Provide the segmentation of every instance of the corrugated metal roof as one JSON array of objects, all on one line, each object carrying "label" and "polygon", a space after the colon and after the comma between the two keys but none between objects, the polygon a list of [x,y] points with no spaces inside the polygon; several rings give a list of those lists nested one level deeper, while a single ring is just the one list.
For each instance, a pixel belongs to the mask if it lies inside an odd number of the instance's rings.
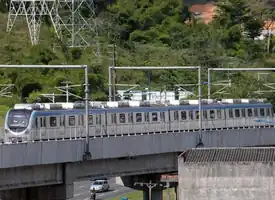
[{"label": "corrugated metal roof", "polygon": [[250,148],[202,148],[192,149],[188,150],[182,154],[181,153],[181,157],[183,157],[185,162],[199,163],[206,162],[271,162],[275,161],[275,148],[273,147],[252,147]]}]

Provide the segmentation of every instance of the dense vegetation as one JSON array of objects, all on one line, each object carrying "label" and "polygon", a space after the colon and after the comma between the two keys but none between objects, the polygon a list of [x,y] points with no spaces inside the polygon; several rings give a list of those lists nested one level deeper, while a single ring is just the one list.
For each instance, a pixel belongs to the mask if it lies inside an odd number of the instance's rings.
[{"label": "dense vegetation", "polygon": [[[214,20],[208,24],[203,23],[188,11],[190,5],[182,0],[137,0],[128,1],[120,0],[112,1],[96,0],[97,20],[101,22],[98,28],[101,47],[101,57],[95,57],[94,48],[79,49],[64,47],[60,49],[52,49],[53,44],[56,39],[52,31],[52,24],[44,23],[41,32],[41,43],[35,46],[30,45],[27,27],[24,21],[16,23],[15,28],[9,36],[5,31],[7,19],[7,10],[3,2],[0,7],[0,60],[1,64],[88,64],[90,73],[89,77],[91,93],[90,98],[94,100],[106,100],[108,93],[108,72],[107,68],[111,63],[110,44],[116,44],[117,55],[116,66],[134,66],[201,65],[203,69],[203,81],[207,80],[207,68],[212,67],[274,67],[275,63],[274,49],[275,45],[275,36],[270,37],[269,50],[267,52],[267,40],[255,40],[261,33],[264,22],[275,18],[272,2],[257,0],[220,0],[216,2],[218,10]],[[84,76],[82,70],[14,69],[2,69],[0,72],[1,80],[0,84],[14,83],[13,98],[0,98],[0,104],[10,106],[17,102],[30,102],[37,101],[40,93],[58,93],[54,87],[60,86],[62,81],[66,80],[76,84],[83,83]],[[224,73],[215,75],[216,80],[231,78],[234,84],[228,90],[230,94],[217,95],[225,97],[252,97],[263,82],[258,81],[255,73],[237,73],[231,74]],[[175,84],[192,83],[197,81],[196,72],[186,71],[167,71],[162,70],[152,72],[152,89],[175,89]],[[117,83],[141,84],[142,88],[147,87],[148,76],[146,71],[117,71]],[[77,88],[72,91],[83,97],[83,88]]]}]

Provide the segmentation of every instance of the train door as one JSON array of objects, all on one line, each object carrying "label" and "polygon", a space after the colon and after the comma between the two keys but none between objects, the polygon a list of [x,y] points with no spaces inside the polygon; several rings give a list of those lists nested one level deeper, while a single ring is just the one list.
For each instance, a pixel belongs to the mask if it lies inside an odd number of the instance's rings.
[{"label": "train door", "polygon": [[134,121],[133,113],[131,112],[126,115],[128,115],[127,120],[128,118],[128,128],[127,132],[130,133],[136,133],[134,129],[135,128]]},{"label": "train door", "polygon": [[66,122],[65,125],[67,127],[66,129],[66,133],[65,137],[68,138],[72,138],[76,137],[77,133],[76,135],[76,119],[75,115],[67,115],[69,116],[65,116],[66,121],[64,122]]},{"label": "train door", "polygon": [[129,133],[127,117],[127,113],[118,113],[118,130],[119,134],[125,134]]},{"label": "train door", "polygon": [[161,129],[160,124],[159,116],[159,112],[154,111],[150,113],[151,122],[150,125],[151,132],[157,132]]},{"label": "train door", "polygon": [[150,117],[149,112],[145,112],[144,115],[144,127],[143,125],[144,132],[150,132]]},{"label": "train door", "polygon": [[134,125],[134,132],[137,133],[144,133],[143,122],[144,121],[142,112],[135,112],[133,113],[134,117],[134,123],[133,121]]},{"label": "train door", "polygon": [[163,111],[161,112],[160,113],[160,121],[161,131],[166,131],[167,129],[167,120],[168,118],[167,111],[165,111],[167,112]]},{"label": "train door", "polygon": [[59,116],[58,125],[59,123],[59,137],[61,138],[65,138],[66,129],[65,128],[65,115],[61,115],[63,116]]},{"label": "train door", "polygon": [[102,119],[102,114],[99,114],[99,113],[95,115],[96,120],[95,121],[95,132],[96,136],[102,135],[102,129],[101,131],[102,125],[101,127]]},{"label": "train door", "polygon": [[76,137],[78,138],[82,137],[83,133],[85,133],[84,122],[85,117],[84,114],[80,114],[76,117],[78,117],[78,121],[76,131],[77,132]]},{"label": "train door", "polygon": [[107,117],[108,121],[107,119],[108,125],[108,130],[107,134],[109,135],[113,135],[117,134],[117,129],[116,131],[117,125],[117,115],[118,114],[114,113],[107,112]]},{"label": "train door", "polygon": [[[89,133],[90,136],[94,136],[95,132],[95,128],[94,123],[95,125],[95,119],[94,115],[90,114],[89,113],[88,119]],[[85,135],[82,135],[83,138]]]},{"label": "train door", "polygon": [[46,130],[47,130],[46,125],[46,117],[42,116],[44,117],[38,117],[39,121],[39,130],[38,128],[39,139],[47,139]]},{"label": "train door", "polygon": [[56,138],[58,138],[57,125],[57,121],[56,116],[50,116],[46,118],[47,126],[47,137],[51,139]]}]

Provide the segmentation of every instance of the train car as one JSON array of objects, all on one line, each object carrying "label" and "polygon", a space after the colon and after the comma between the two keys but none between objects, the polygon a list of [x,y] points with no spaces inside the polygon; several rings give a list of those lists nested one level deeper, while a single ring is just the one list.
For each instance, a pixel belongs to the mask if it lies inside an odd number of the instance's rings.
[{"label": "train car", "polygon": [[[197,131],[199,127],[199,108],[198,101],[194,100],[188,101],[152,102],[139,102],[135,101],[121,102],[90,102],[88,121],[89,127],[89,135],[92,137],[107,137],[121,135],[127,135],[176,132]],[[49,103],[47,104],[16,104],[14,108],[8,111],[5,120],[5,142],[15,142],[45,140],[53,140],[83,138],[86,136],[85,131],[85,113],[84,104],[70,103]],[[261,126],[274,126],[274,117],[272,104],[268,103],[263,100],[247,100],[202,100],[202,130],[221,129],[244,128],[251,128]]]}]

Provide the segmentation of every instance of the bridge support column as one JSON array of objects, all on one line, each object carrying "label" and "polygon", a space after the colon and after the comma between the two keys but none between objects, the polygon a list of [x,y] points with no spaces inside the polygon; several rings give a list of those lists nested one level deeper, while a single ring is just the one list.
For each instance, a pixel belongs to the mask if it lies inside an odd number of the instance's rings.
[{"label": "bridge support column", "polygon": [[0,199],[3,200],[65,200],[73,198],[73,183],[71,184],[67,184],[53,185],[36,187],[26,188],[15,189],[11,190],[1,191],[0,195]]},{"label": "bridge support column", "polygon": [[153,190],[152,188],[151,199],[150,198],[149,194],[149,190],[143,190],[143,200],[163,200],[163,193],[161,189],[159,189]]},{"label": "bridge support column", "polygon": [[174,186],[175,196],[176,199],[174,200],[179,200],[178,193],[178,184],[175,188]]}]

